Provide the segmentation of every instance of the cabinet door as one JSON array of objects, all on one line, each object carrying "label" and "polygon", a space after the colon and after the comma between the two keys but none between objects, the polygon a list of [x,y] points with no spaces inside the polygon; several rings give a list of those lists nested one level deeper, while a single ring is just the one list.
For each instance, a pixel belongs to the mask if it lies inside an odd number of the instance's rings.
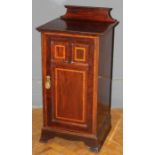
[{"label": "cabinet door", "polygon": [[52,89],[51,90],[51,100],[50,105],[48,110],[49,112],[49,125],[54,128],[58,128],[68,130],[88,132],[92,132],[92,117],[93,95],[93,71],[92,67],[93,61],[93,41],[88,39],[74,38],[63,38],[51,37],[48,48],[51,53],[51,63],[50,67],[51,85]]}]

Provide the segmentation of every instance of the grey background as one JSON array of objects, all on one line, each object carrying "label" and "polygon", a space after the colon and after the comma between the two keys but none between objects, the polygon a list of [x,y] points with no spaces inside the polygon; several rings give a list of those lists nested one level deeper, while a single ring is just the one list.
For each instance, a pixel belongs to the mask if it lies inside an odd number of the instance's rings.
[{"label": "grey background", "polygon": [[122,0],[77,0],[79,1],[71,0],[33,0],[32,2],[33,6],[32,27],[33,44],[32,49],[32,68],[33,72],[32,73],[33,77],[32,82],[33,83],[32,88],[32,101],[33,107],[41,107],[42,105],[41,78],[41,46],[40,33],[35,30],[35,28],[47,22],[64,14],[66,10],[65,11],[64,4],[73,5],[94,6],[111,7],[114,9],[111,13],[112,17],[116,19],[120,22],[118,26],[116,27],[115,32],[115,42],[114,49],[113,70],[112,91],[112,107],[123,107],[123,24],[122,26],[123,20],[123,4]]}]

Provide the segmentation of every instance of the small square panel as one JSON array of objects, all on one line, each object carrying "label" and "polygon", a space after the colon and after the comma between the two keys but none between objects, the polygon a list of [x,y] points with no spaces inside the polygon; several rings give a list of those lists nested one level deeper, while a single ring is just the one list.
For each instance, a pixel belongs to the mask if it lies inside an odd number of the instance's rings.
[{"label": "small square panel", "polygon": [[83,61],[81,62],[86,61],[86,49],[84,48],[79,47],[75,47],[75,59],[74,57],[75,61]]},{"label": "small square panel", "polygon": [[65,46],[61,45],[55,45],[55,51],[54,49],[55,53],[55,58],[58,59],[65,59]]},{"label": "small square panel", "polygon": [[88,59],[88,53],[89,45],[80,43],[72,43],[72,53],[73,51],[72,57],[73,61],[79,63],[87,63]]}]

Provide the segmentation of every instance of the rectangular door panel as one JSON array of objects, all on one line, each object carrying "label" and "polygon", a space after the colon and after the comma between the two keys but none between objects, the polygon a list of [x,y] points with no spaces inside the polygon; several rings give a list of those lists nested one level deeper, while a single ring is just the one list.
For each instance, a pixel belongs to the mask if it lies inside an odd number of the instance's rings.
[{"label": "rectangular door panel", "polygon": [[86,71],[84,71],[69,69],[59,68],[55,68],[55,110],[56,114],[55,115],[55,119],[56,119],[64,120],[74,122],[85,123],[85,112],[86,92]]},{"label": "rectangular door panel", "polygon": [[92,86],[93,78],[93,70],[92,65],[94,61],[94,44],[93,40],[89,39],[65,37],[54,37],[48,36],[48,46],[47,50],[51,53],[50,62],[51,87],[51,102],[48,102],[48,111],[49,115],[48,120],[48,125],[53,128],[72,131],[81,132],[92,133],[93,98],[93,84]]},{"label": "rectangular door panel", "polygon": [[53,91],[52,100],[52,111],[51,124],[55,126],[64,127],[68,129],[72,129],[79,130],[81,129],[86,131],[90,125],[88,122],[88,114],[90,114],[91,113],[90,108],[88,104],[88,90],[87,92],[88,84],[88,69],[82,69],[79,67],[68,67],[62,65],[56,64],[52,66],[52,93]]}]

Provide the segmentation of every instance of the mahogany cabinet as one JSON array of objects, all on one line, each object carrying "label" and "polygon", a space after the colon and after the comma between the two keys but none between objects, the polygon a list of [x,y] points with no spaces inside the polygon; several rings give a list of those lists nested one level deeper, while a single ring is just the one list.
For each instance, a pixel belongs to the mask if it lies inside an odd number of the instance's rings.
[{"label": "mahogany cabinet", "polygon": [[110,113],[111,103],[111,93],[113,52],[114,28],[119,22],[110,16],[111,8],[93,7],[65,6],[67,10],[66,14],[37,28],[37,30],[41,32],[42,40],[42,71],[43,103],[43,126],[41,136],[41,141],[45,142],[54,137],[57,136],[73,140],[82,140],[91,148],[95,150],[99,150],[103,143],[111,127],[111,117]]}]

